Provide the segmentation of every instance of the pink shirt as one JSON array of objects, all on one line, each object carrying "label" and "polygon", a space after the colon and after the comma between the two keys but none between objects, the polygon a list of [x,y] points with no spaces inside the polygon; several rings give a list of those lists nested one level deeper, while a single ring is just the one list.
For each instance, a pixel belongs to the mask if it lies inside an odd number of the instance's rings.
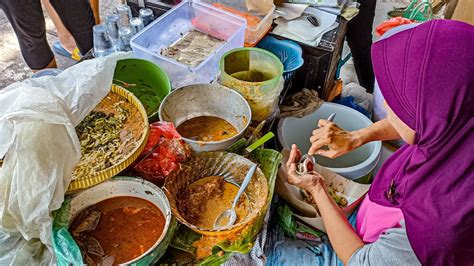
[{"label": "pink shirt", "polygon": [[391,207],[387,207],[377,204],[373,202],[369,199],[369,195],[367,194],[362,203],[357,214],[356,220],[357,230],[358,235],[362,239],[364,243],[372,243],[378,240],[379,236],[387,229],[401,227],[400,221],[403,220],[403,215],[400,209]]}]

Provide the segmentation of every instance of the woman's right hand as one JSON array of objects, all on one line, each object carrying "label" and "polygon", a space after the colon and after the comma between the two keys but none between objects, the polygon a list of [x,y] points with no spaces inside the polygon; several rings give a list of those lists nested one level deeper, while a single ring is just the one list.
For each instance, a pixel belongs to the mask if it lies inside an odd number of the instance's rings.
[{"label": "woman's right hand", "polygon": [[[357,132],[351,132],[343,130],[334,123],[326,120],[321,119],[318,123],[319,128],[314,130],[310,139],[312,145],[308,152],[311,155],[315,154],[330,158],[335,158],[345,154],[361,146],[361,142]],[[321,149],[326,146],[330,149]]]}]

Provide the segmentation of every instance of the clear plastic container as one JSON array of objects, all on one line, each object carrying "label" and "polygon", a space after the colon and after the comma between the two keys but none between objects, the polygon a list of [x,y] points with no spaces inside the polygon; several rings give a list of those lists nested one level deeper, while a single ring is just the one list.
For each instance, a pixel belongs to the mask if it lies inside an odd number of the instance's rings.
[{"label": "clear plastic container", "polygon": [[[208,4],[199,2],[190,2],[186,1],[179,4],[160,17],[131,39],[131,44],[133,52],[136,57],[149,60],[157,64],[166,71],[171,80],[173,88],[177,88],[196,83],[208,83],[215,79],[218,69],[219,61],[223,54],[232,49],[243,46],[246,21],[240,17],[225,12]],[[199,31],[216,38],[223,40],[225,42],[211,52],[207,58],[196,66],[193,66],[181,63],[170,57],[165,56],[161,54],[164,50],[177,42],[181,39],[188,33],[194,30]]]},{"label": "clear plastic container", "polygon": [[272,1],[264,0],[214,0],[200,0],[203,2],[213,5],[213,6],[239,16],[245,18],[247,22],[247,26],[245,34],[245,46],[252,47],[256,45],[260,39],[262,39],[269,30],[271,28],[275,6]]}]

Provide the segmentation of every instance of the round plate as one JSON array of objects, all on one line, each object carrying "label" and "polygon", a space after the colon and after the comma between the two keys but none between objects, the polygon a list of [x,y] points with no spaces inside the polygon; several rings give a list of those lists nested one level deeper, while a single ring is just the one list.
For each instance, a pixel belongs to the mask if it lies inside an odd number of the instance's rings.
[{"label": "round plate", "polygon": [[[112,85],[110,93],[93,109],[96,110],[102,106],[106,106],[114,102],[108,103],[112,97],[108,97],[112,94],[118,94],[122,98],[133,105],[138,111],[142,125],[138,128],[133,129],[140,132],[136,138],[137,144],[124,158],[123,160],[112,166],[95,173],[89,176],[82,176],[78,177],[71,182],[68,189],[68,193],[76,190],[88,188],[106,180],[116,175],[123,170],[128,167],[131,163],[135,161],[144,149],[148,138],[149,128],[148,117],[144,107],[137,97],[130,92],[121,87],[116,85]],[[122,130],[126,129],[133,125],[135,127],[138,121],[128,118]]]}]

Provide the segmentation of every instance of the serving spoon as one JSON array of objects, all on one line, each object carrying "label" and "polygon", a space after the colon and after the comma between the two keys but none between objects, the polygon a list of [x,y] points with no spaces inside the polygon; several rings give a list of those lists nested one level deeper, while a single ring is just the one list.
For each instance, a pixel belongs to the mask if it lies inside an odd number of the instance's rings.
[{"label": "serving spoon", "polygon": [[[303,175],[301,174],[305,174],[308,172],[308,168],[307,164],[311,162],[313,167],[316,163],[315,157],[312,155],[306,154],[302,156],[298,164],[297,171],[298,174]],[[336,113],[332,113],[328,118],[327,121],[332,122],[334,119],[336,115]]]},{"label": "serving spoon", "polygon": [[220,230],[228,228],[234,224],[236,222],[237,216],[235,209],[239,200],[239,199],[245,190],[257,168],[257,164],[254,164],[249,170],[241,185],[239,190],[236,195],[236,196],[233,201],[231,208],[221,213],[216,220],[214,224],[214,228],[218,230]]}]

